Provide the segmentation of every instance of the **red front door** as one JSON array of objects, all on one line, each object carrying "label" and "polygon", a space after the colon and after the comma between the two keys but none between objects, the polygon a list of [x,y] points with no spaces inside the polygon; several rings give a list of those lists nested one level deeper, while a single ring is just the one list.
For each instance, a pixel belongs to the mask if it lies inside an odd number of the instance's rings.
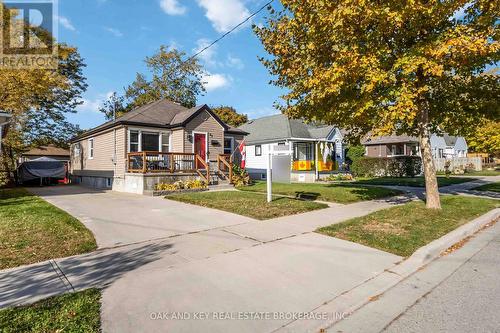
[{"label": "red front door", "polygon": [[206,146],[206,134],[196,133],[194,135],[194,152],[200,156],[205,162],[206,160],[206,151],[207,153]]}]

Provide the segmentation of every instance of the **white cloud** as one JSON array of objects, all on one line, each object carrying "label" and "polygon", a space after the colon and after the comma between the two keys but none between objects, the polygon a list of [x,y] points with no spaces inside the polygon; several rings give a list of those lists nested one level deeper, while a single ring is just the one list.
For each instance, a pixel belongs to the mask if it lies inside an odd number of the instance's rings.
[{"label": "white cloud", "polygon": [[160,6],[161,8],[166,14],[171,15],[184,15],[187,10],[188,9],[184,6],[180,5],[178,0],[160,0]]},{"label": "white cloud", "polygon": [[229,67],[235,68],[240,70],[244,68],[245,67],[243,61],[239,58],[235,57],[230,54],[228,54],[226,64]]},{"label": "white cloud", "polygon": [[199,5],[206,10],[205,16],[210,20],[215,30],[222,33],[226,32],[248,17],[250,13],[241,0],[197,0]]},{"label": "white cloud", "polygon": [[202,81],[205,88],[208,92],[229,86],[233,79],[229,76],[224,74],[217,74],[207,73],[202,77]]},{"label": "white cloud", "polygon": [[104,27],[106,31],[110,32],[112,34],[116,37],[123,37],[123,33],[119,30],[115,28],[108,27]]},{"label": "white cloud", "polygon": [[[216,54],[216,45],[213,45],[213,46],[207,49],[198,55],[198,58],[202,60],[205,64],[206,65],[211,67],[215,67],[217,66],[217,62],[215,58]],[[197,53],[210,44],[211,42],[210,40],[203,38],[197,40],[197,47],[193,49],[193,53]]]},{"label": "white cloud", "polygon": [[80,112],[93,112],[97,113],[99,112],[99,108],[102,106],[103,102],[110,98],[112,96],[113,92],[110,91],[105,94],[100,94],[94,99],[90,99],[82,98],[81,100],[83,103],[78,106],[77,107],[77,111]]},{"label": "white cloud", "polygon": [[56,16],[56,19],[59,23],[61,25],[65,28],[72,31],[76,31],[76,29],[73,25],[68,18],[61,16]]}]

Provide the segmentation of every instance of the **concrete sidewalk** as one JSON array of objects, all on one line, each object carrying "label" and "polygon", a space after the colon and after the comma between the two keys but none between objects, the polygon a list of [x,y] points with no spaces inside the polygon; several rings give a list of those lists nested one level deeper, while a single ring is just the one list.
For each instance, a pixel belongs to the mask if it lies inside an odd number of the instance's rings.
[{"label": "concrete sidewalk", "polygon": [[[0,271],[0,307],[30,303],[40,299],[74,290],[78,290],[94,287],[107,287],[128,272],[132,272],[146,265],[150,267],[157,266],[165,268],[226,253],[312,232],[318,227],[340,222],[408,201],[406,196],[386,199],[362,202],[264,221],[257,221],[250,218],[248,222],[237,225],[231,225],[148,241],[102,249],[88,254],[53,260],[42,263]],[[59,204],[58,199],[49,198],[55,205]],[[110,197],[107,193],[101,200],[106,201]],[[102,229],[94,229],[100,233]],[[78,199],[83,194],[78,193]],[[195,207],[189,205],[190,210]]]},{"label": "concrete sidewalk", "polygon": [[[462,195],[468,195],[479,196],[496,199],[500,199],[500,194],[495,192],[479,191],[475,191],[474,188],[487,184],[500,181],[500,176],[478,176],[470,177],[464,174],[464,177],[475,178],[475,180],[468,182],[462,183],[446,186],[439,187],[439,191],[441,194]],[[411,194],[419,198],[424,199],[425,197],[425,187],[398,186],[396,185],[364,185],[369,186],[383,187],[391,189],[403,191],[409,194]]]},{"label": "concrete sidewalk", "polygon": [[430,263],[348,317],[329,328],[328,332],[372,333],[384,331],[391,332],[427,332],[434,331],[449,332],[496,331],[498,320],[498,293],[494,290],[500,290],[498,282],[498,253],[500,241],[500,222],[479,232],[460,248]]}]

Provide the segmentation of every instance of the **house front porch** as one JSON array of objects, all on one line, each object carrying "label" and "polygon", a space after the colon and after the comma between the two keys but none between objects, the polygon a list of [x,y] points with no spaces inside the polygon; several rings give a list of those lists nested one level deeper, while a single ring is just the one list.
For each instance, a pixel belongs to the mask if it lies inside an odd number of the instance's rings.
[{"label": "house front porch", "polygon": [[115,190],[126,192],[140,194],[151,194],[157,184],[162,183],[172,184],[178,181],[202,180],[210,184],[217,184],[221,182],[229,182],[232,175],[232,165],[231,156],[224,154],[218,155],[216,163],[207,161],[197,153],[189,153],[146,151],[141,152],[132,152],[127,154],[127,169],[122,184]]}]

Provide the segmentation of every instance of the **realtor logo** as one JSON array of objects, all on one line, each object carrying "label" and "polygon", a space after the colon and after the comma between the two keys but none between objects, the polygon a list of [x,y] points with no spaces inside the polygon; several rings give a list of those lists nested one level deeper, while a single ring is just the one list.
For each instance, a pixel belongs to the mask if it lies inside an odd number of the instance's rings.
[{"label": "realtor logo", "polygon": [[46,0],[14,1],[4,0],[0,5],[0,68],[18,69],[27,68],[55,68],[57,65],[57,47],[55,42],[57,26],[55,20],[57,16],[55,12],[56,6],[53,0]]}]

